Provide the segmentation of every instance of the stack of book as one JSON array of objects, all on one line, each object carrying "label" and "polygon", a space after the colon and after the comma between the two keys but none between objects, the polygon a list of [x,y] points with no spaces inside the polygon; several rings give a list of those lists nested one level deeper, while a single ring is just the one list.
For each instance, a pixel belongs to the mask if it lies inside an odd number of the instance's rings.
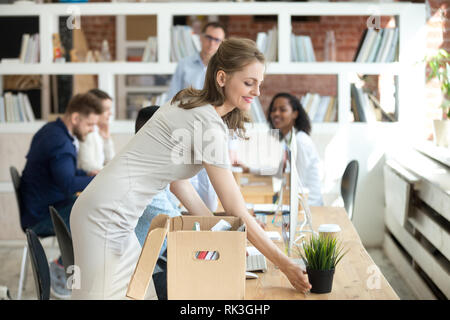
[{"label": "stack of book", "polygon": [[336,97],[332,96],[321,96],[316,93],[308,93],[302,97],[301,102],[305,110],[309,116],[312,122],[337,122],[337,101]]},{"label": "stack of book", "polygon": [[39,35],[38,33],[31,35],[26,33],[22,35],[22,39],[20,53],[18,58],[2,58],[0,63],[39,63],[40,49]]},{"label": "stack of book", "polygon": [[0,96],[0,123],[13,122],[31,122],[35,120],[35,118],[29,99],[27,95],[23,93],[13,94],[10,92],[5,92],[3,96]]},{"label": "stack of book", "polygon": [[303,35],[297,36],[291,33],[291,60],[294,62],[315,62],[316,60],[314,51],[311,39],[309,36],[301,36]]},{"label": "stack of book", "polygon": [[20,62],[25,63],[38,63],[39,61],[39,34],[32,34],[34,35],[27,34],[23,34],[22,38],[21,49],[19,58]]},{"label": "stack of book", "polygon": [[194,34],[191,26],[177,25],[172,27],[171,38],[171,60],[175,62],[179,61],[185,57],[192,55],[197,52],[201,52],[201,45],[199,35]]},{"label": "stack of book", "polygon": [[271,61],[276,61],[277,59],[277,43],[278,41],[277,28],[273,28],[266,33],[267,32],[258,32],[257,35],[256,43],[259,50],[264,54],[266,61],[270,62]]},{"label": "stack of book", "polygon": [[378,121],[382,121],[391,122],[395,121],[395,116],[392,114],[385,111],[380,104],[379,101],[373,94],[365,92],[363,89],[352,84],[351,87],[351,109],[353,113],[355,123],[356,122],[366,122],[370,123]]},{"label": "stack of book", "polygon": [[142,62],[156,62],[157,58],[157,38],[155,37],[148,37],[142,58]]},{"label": "stack of book", "polygon": [[155,105],[161,106],[168,101],[166,93],[156,94],[158,93],[153,93],[145,94],[139,93],[137,94],[131,93],[127,95],[127,118],[131,119],[135,119],[139,110],[144,107]]},{"label": "stack of book", "polygon": [[398,48],[399,28],[389,28],[377,30],[372,28],[366,29],[362,37],[356,53],[354,61],[363,63],[370,62],[383,62],[381,63],[393,62],[396,60],[398,53]]}]

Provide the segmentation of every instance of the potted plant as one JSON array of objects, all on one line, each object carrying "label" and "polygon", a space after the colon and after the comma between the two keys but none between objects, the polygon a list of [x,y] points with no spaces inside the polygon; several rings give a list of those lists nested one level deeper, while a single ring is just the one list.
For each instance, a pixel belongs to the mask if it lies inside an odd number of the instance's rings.
[{"label": "potted plant", "polygon": [[334,274],[337,265],[342,258],[347,252],[342,252],[343,248],[341,244],[336,238],[328,236],[314,236],[303,242],[301,246],[297,246],[300,257],[304,260],[310,284],[312,285],[311,292],[314,293],[331,293]]},{"label": "potted plant", "polygon": [[426,61],[430,69],[430,72],[428,76],[428,80],[435,78],[440,82],[440,87],[442,95],[442,102],[441,106],[443,109],[443,119],[433,120],[433,126],[435,142],[438,146],[448,147],[450,142],[450,70],[450,55],[445,49],[439,49],[436,54],[426,58]]}]

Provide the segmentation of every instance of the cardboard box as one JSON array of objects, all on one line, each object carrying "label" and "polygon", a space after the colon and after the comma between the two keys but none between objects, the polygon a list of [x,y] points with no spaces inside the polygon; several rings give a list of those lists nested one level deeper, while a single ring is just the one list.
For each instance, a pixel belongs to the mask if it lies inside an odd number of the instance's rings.
[{"label": "cardboard box", "polygon": [[[129,285],[127,296],[134,299],[144,299],[164,238],[167,234],[168,241],[167,264],[167,281],[168,299],[200,299],[204,300],[211,299],[244,299],[245,295],[246,241],[247,236],[246,232],[236,231],[244,222],[239,218],[227,216],[216,217],[182,216],[170,219],[166,216],[160,215],[153,220],[134,273]],[[197,251],[218,251],[218,260],[203,260],[196,258]],[[210,230],[220,219],[224,219],[232,225],[231,231],[220,231],[214,232]],[[193,231],[195,221],[200,224],[200,231]]]},{"label": "cardboard box", "polygon": [[[244,223],[240,218],[228,216],[215,217],[182,216],[171,219],[168,237],[168,299],[244,299],[245,291],[246,245],[246,232],[235,231]],[[195,257],[198,251],[217,251],[219,255],[218,260],[200,260]],[[214,232],[209,230],[222,218],[232,225],[231,231]],[[193,231],[194,222],[199,222],[201,231]]]}]

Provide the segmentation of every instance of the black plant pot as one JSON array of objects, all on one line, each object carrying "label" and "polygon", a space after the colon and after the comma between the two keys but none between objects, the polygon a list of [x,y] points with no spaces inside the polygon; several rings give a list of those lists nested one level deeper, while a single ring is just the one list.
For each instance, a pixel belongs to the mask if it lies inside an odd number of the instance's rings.
[{"label": "black plant pot", "polygon": [[307,272],[310,283],[312,287],[310,291],[313,293],[322,294],[331,292],[332,288],[333,278],[335,269],[327,270],[315,270],[307,268]]}]

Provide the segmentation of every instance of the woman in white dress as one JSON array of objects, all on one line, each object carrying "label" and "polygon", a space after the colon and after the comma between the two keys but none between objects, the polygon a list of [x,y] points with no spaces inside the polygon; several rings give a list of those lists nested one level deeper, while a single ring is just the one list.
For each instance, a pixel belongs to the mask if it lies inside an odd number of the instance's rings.
[{"label": "woman in white dress", "polygon": [[[188,180],[204,167],[226,212],[243,219],[247,226],[249,240],[284,273],[295,288],[304,293],[310,289],[307,275],[272,242],[247,210],[244,200],[230,170],[227,139],[229,129],[233,129],[242,134],[253,97],[259,96],[259,88],[264,76],[264,58],[257,48],[255,42],[247,39],[230,39],[223,42],[209,62],[203,90],[189,88],[181,91],[168,103],[162,106],[121,151],[96,177],[82,193],[74,205],[71,215],[71,225],[76,266],[79,282],[73,289],[72,299],[123,299],[140,253],[141,248],[134,232],[138,219],[153,196],[163,190],[170,182],[170,189],[190,212],[196,215],[212,215]],[[154,297],[153,282],[148,291]]]},{"label": "woman in white dress", "polygon": [[270,126],[275,129],[279,129],[282,138],[289,146],[291,139],[295,138],[297,145],[297,157],[295,161],[296,166],[300,180],[303,186],[307,188],[309,192],[308,197],[308,204],[314,206],[323,206],[321,190],[320,165],[320,159],[314,144],[310,137],[311,127],[311,123],[308,115],[297,98],[289,93],[278,93],[273,97],[268,110],[269,122]]}]

